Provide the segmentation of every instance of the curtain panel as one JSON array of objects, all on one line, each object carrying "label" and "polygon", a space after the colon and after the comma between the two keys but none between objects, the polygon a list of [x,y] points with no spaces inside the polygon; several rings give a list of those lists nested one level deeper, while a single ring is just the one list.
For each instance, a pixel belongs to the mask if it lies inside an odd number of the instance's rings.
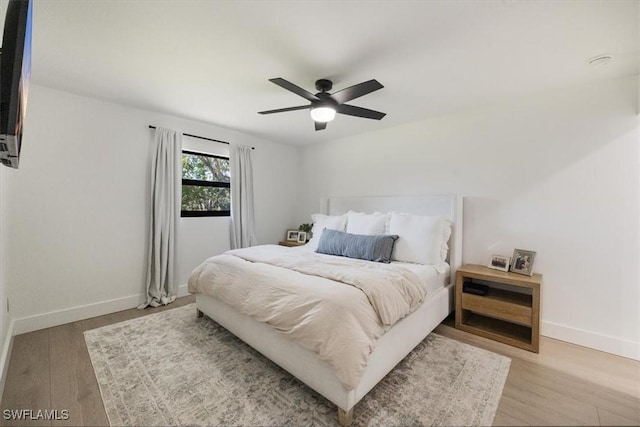
[{"label": "curtain panel", "polygon": [[168,304],[175,300],[178,290],[177,259],[177,238],[178,224],[180,217],[181,195],[181,164],[182,134],[172,130],[160,128],[156,128],[154,139],[154,152],[151,165],[151,183],[150,196],[151,204],[146,283],[146,301],[137,308],[155,307]]},{"label": "curtain panel", "polygon": [[231,248],[236,249],[257,245],[257,239],[255,233],[254,200],[253,183],[252,152],[251,147],[233,144],[230,144],[231,197]]}]

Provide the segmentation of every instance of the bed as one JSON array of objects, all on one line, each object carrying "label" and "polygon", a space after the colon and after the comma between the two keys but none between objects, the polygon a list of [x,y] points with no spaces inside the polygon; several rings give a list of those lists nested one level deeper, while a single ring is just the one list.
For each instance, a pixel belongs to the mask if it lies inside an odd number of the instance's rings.
[{"label": "bed", "polygon": [[[338,407],[338,420],[341,425],[351,425],[355,405],[453,310],[453,287],[456,269],[461,265],[462,237],[462,197],[454,195],[444,196],[342,198],[329,198],[321,201],[322,211],[328,215],[341,215],[350,210],[360,212],[404,212],[409,214],[434,216],[443,215],[451,219],[451,234],[448,241],[447,270],[442,284],[428,291],[423,302],[407,315],[387,328],[375,342],[375,346],[356,382],[345,386],[345,381],[327,361],[320,358],[318,353],[305,348],[268,324],[257,320],[219,299],[202,292],[196,292],[196,303],[199,316],[205,314],[333,403]],[[305,250],[298,248],[285,248],[293,250]]]}]

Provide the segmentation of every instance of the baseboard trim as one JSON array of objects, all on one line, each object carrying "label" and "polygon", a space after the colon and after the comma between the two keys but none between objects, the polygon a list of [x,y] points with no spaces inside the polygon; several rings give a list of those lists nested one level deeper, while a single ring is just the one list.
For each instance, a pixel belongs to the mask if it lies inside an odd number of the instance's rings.
[{"label": "baseboard trim", "polygon": [[[137,307],[145,299],[145,295],[139,294],[114,299],[55,311],[15,319],[15,323],[12,335],[17,335],[81,320],[125,310]],[[187,285],[180,285],[178,291],[178,297],[180,297],[188,295]]]},{"label": "baseboard trim", "polygon": [[547,321],[541,321],[541,335],[548,337],[613,354],[624,357],[636,360],[640,360],[640,342],[636,342],[600,334]]},{"label": "baseboard trim", "polygon": [[[69,308],[11,320],[0,361],[0,399],[6,377],[6,371],[13,342],[13,336],[76,321],[129,309],[137,307],[144,299],[144,295],[132,295],[129,296],[91,304]],[[640,360],[640,343],[600,334],[547,321],[541,321],[541,335],[636,360]],[[178,297],[189,296],[187,284],[179,286]]]},{"label": "baseboard trim", "polygon": [[13,319],[11,319],[3,345],[2,353],[0,357],[0,401],[2,401],[9,366],[10,358],[12,350],[13,343],[14,329],[15,323]]}]

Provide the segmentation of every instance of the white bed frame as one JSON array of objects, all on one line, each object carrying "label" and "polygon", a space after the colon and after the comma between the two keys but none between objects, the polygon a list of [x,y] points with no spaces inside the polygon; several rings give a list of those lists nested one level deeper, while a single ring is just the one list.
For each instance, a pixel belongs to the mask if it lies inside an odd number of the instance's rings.
[{"label": "white bed frame", "polygon": [[269,326],[239,312],[225,303],[203,294],[196,294],[196,303],[199,315],[205,314],[317,392],[338,406],[338,420],[342,426],[351,425],[354,405],[361,399],[444,319],[453,311],[453,285],[455,281],[455,272],[462,262],[462,196],[447,196],[344,198],[330,198],[322,201],[323,212],[333,215],[345,213],[350,209],[370,213],[375,211],[388,212],[394,211],[426,215],[449,215],[453,222],[449,245],[449,262],[451,269],[450,284],[432,295],[428,295],[424,303],[414,312],[393,325],[378,341],[359,384],[353,390],[345,390],[327,363],[319,359],[315,353],[301,347]]}]

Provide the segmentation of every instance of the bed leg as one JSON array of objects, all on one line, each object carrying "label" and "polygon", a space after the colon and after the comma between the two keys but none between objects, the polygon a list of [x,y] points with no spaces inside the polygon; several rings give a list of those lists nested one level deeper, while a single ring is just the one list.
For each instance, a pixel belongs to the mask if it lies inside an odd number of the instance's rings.
[{"label": "bed leg", "polygon": [[348,411],[344,411],[343,409],[339,408],[338,409],[338,421],[341,427],[347,427],[351,425],[353,421],[353,415],[354,409],[353,407]]},{"label": "bed leg", "polygon": [[202,318],[204,315],[204,313],[198,309],[197,310],[197,318]]}]

